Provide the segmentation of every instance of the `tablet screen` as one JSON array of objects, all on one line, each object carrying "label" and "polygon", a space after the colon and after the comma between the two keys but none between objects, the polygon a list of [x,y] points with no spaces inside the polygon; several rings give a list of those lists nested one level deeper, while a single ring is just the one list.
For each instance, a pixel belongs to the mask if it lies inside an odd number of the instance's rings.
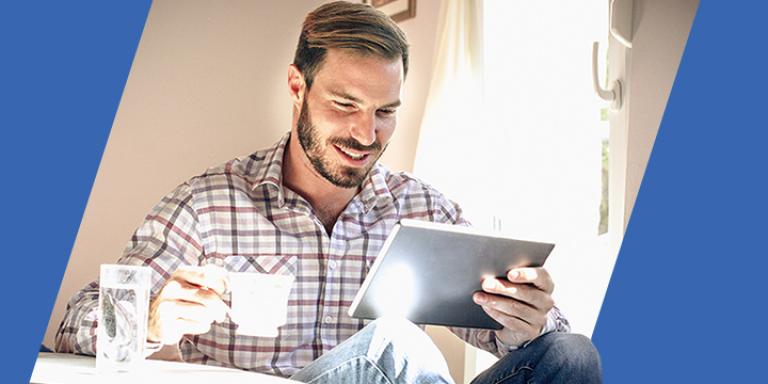
[{"label": "tablet screen", "polygon": [[428,324],[474,328],[500,329],[501,325],[489,317],[472,299],[472,294],[480,290],[483,278],[489,276],[503,277],[513,268],[542,266],[554,247],[554,244],[513,239],[484,234],[472,228],[410,220],[403,220],[395,226],[385,243],[349,310],[349,315],[356,318],[373,319],[383,316],[404,317],[417,324]]}]

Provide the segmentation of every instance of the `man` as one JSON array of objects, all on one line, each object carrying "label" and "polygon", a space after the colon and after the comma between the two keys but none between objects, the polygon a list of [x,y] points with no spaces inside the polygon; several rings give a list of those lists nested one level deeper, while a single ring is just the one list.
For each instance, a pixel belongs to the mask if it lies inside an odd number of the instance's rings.
[{"label": "man", "polygon": [[[321,6],[306,17],[293,64],[288,67],[288,86],[294,109],[291,131],[272,147],[212,169],[186,182],[162,199],[135,233],[119,262],[152,267],[154,273],[148,332],[148,349],[172,354],[186,361],[235,367],[279,375],[306,382],[407,383],[451,382],[444,359],[420,328],[404,320],[378,320],[367,324],[346,314],[352,300],[395,222],[407,218],[462,225],[467,225],[459,207],[431,187],[406,173],[393,173],[377,163],[394,133],[402,85],[408,69],[408,48],[404,34],[389,18],[367,5],[337,2]],[[510,270],[507,279],[487,279],[472,299],[505,328],[501,331],[452,329],[463,339],[502,358],[498,363],[475,379],[477,383],[518,382],[600,382],[598,355],[587,338],[567,333],[568,325],[552,302],[553,283],[544,267]],[[294,275],[296,279],[288,304],[288,320],[275,339],[242,335],[226,316],[229,298],[225,269]],[[58,351],[94,354],[98,285],[94,282],[73,297],[56,338]]]}]

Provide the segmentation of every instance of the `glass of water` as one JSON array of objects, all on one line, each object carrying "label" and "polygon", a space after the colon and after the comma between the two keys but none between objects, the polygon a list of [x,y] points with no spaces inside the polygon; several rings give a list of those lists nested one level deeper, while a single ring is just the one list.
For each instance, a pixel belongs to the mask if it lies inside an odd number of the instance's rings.
[{"label": "glass of water", "polygon": [[149,267],[121,265],[105,265],[100,266],[100,283],[97,336],[97,353],[96,366],[97,370],[105,372],[126,371],[131,370],[144,359],[144,347],[146,339],[149,298],[151,283],[151,271]]}]

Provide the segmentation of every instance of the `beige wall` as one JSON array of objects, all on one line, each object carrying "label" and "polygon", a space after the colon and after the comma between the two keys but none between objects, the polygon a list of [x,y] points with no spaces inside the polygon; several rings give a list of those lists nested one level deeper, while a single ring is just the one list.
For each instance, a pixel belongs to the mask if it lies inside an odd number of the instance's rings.
[{"label": "beige wall", "polygon": [[[269,1],[235,0],[155,0],[152,6],[86,209],[44,340],[45,344],[50,346],[68,300],[78,289],[97,277],[99,264],[114,262],[120,255],[132,232],[161,197],[186,179],[203,171],[208,167],[270,145],[290,128],[290,106],[287,87],[287,65],[291,62],[301,23],[305,14],[324,1],[273,0]],[[440,1],[419,1],[416,18],[400,23],[411,43],[411,68],[406,84],[398,129],[382,161],[393,169],[411,170],[422,111],[429,82]]]}]

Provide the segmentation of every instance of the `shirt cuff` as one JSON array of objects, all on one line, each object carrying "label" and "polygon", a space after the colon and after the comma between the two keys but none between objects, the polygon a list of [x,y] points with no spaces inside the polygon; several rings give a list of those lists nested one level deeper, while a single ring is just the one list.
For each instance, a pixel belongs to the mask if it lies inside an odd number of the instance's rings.
[{"label": "shirt cuff", "polygon": [[157,352],[161,350],[163,346],[163,344],[159,342],[152,342],[148,340],[147,340],[144,345],[144,351],[143,355],[145,359],[146,358]]},{"label": "shirt cuff", "polygon": [[517,346],[513,345],[508,345],[499,339],[497,331],[494,332],[496,344],[499,351],[504,351],[508,352],[527,347],[531,343],[539,337],[541,336],[558,330],[557,314],[560,312],[553,314],[551,310],[547,317],[546,322],[537,336]]}]

